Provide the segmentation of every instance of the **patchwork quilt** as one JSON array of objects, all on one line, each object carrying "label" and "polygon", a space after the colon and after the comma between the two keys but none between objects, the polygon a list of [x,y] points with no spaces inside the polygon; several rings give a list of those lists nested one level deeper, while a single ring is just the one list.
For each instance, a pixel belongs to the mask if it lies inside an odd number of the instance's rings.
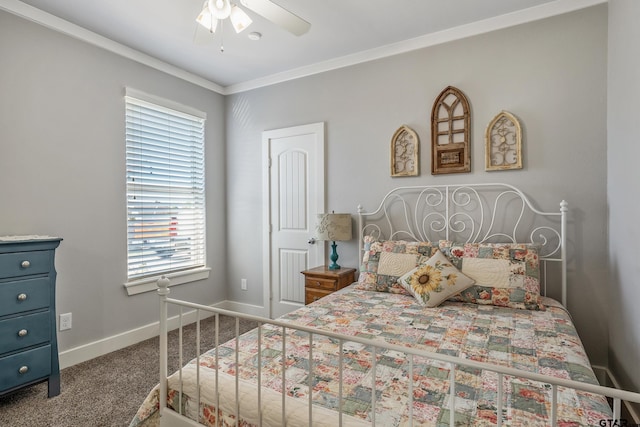
[{"label": "patchwork quilt", "polygon": [[[342,423],[346,426],[371,425],[375,412],[375,424],[381,426],[448,426],[453,405],[449,396],[450,364],[414,357],[412,371],[406,356],[400,352],[376,350],[375,373],[371,348],[350,341],[342,346],[343,385],[341,402],[339,382],[340,348],[336,340],[313,335],[312,374],[308,374],[310,341],[309,334],[287,330],[286,338],[284,386],[282,379],[282,328],[265,325],[261,329],[262,352],[258,356],[257,328],[229,342],[219,346],[217,363],[214,349],[200,357],[200,371],[196,374],[196,360],[169,379],[169,405],[205,425],[236,425],[236,413],[240,415],[239,425],[264,425],[338,426],[338,406],[342,407]],[[537,311],[448,301],[433,309],[418,305],[411,296],[346,288],[348,292],[337,292],[280,319],[290,323],[483,362],[502,365],[556,377],[598,384],[580,340],[567,312],[553,300],[543,298],[547,310]],[[458,367],[455,371],[455,424],[462,426],[491,426],[501,417],[504,426],[547,426],[551,424],[551,386],[521,378],[505,377],[503,383],[503,411],[497,414],[498,375],[487,371]],[[598,426],[601,419],[611,419],[611,411],[604,397],[558,387],[558,426]],[[130,427],[157,425],[158,392],[155,388],[140,408]],[[257,404],[257,363],[261,363],[261,409]],[[197,374],[201,384],[199,393],[191,382]],[[313,401],[311,420],[309,414],[309,393]],[[413,392],[413,404],[409,405],[409,390]],[[372,397],[375,378],[375,403]],[[236,387],[235,374],[240,378]]]}]

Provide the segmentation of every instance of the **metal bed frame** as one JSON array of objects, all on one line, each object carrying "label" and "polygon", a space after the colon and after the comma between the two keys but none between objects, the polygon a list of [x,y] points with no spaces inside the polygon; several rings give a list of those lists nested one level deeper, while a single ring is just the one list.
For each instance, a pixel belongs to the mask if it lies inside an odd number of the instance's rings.
[{"label": "metal bed frame", "polygon": [[[456,239],[457,242],[527,242],[540,244],[544,294],[547,290],[547,263],[559,264],[560,288],[559,292],[563,305],[567,304],[566,251],[566,231],[568,204],[562,201],[558,212],[544,212],[536,209],[519,189],[505,184],[470,184],[466,185],[446,185],[399,187],[386,194],[376,211],[367,214],[362,207],[358,206],[358,225],[361,256],[363,251],[361,244],[365,235],[373,235],[378,238],[429,241]],[[198,426],[195,422],[167,407],[167,355],[168,305],[180,307],[180,332],[182,328],[183,309],[196,310],[197,355],[200,355],[200,320],[202,316],[215,316],[215,357],[218,362],[219,315],[227,315],[236,318],[236,359],[238,354],[239,320],[244,319],[258,323],[258,347],[263,325],[270,324],[282,329],[283,337],[288,329],[309,333],[310,350],[316,334],[338,340],[340,353],[339,358],[340,381],[342,381],[342,348],[345,343],[359,343],[373,348],[372,365],[376,370],[376,354],[381,350],[391,350],[406,354],[409,360],[409,368],[413,373],[413,362],[415,357],[428,358],[451,366],[449,394],[450,402],[455,402],[455,370],[462,366],[496,372],[498,379],[497,414],[501,414],[503,407],[503,379],[505,375],[537,381],[551,386],[552,400],[551,417],[552,425],[556,426],[558,387],[565,387],[605,396],[613,401],[613,420],[620,419],[622,401],[640,403],[640,393],[627,391],[522,371],[512,368],[399,346],[357,337],[338,334],[267,318],[239,313],[169,298],[169,279],[161,278],[158,282],[160,301],[160,408],[161,426]],[[258,399],[259,425],[262,425],[261,360],[258,355]],[[375,415],[376,389],[374,374],[372,388],[372,426],[376,425]],[[314,425],[312,394],[308,395],[308,425]],[[338,426],[343,426],[342,405],[342,383],[340,383],[339,395]],[[285,390],[283,386],[281,420],[286,420]],[[240,420],[240,402],[235,398],[235,419]],[[413,406],[413,385],[410,381],[409,408]],[[235,376],[235,397],[239,392],[239,378]],[[455,410],[450,410],[450,425],[454,426]],[[180,333],[180,365],[182,366],[182,334]],[[199,381],[199,356],[197,356],[196,376]],[[218,371],[215,372],[215,386],[218,391]],[[502,426],[502,418],[498,415],[497,425]],[[413,414],[409,412],[410,424],[413,425]],[[200,403],[199,385],[196,400]],[[539,224],[537,219],[543,219],[547,223]],[[283,359],[283,381],[286,372]],[[287,344],[283,338],[283,353]]]}]

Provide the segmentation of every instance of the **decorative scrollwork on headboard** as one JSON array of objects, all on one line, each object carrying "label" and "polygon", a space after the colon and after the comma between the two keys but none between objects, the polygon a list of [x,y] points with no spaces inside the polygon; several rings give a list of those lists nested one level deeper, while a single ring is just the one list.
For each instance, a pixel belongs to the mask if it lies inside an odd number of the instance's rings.
[{"label": "decorative scrollwork on headboard", "polygon": [[466,184],[462,185],[440,185],[399,187],[386,194],[376,210],[367,212],[359,205],[359,235],[361,244],[365,235],[370,235],[379,240],[407,240],[436,242],[440,240],[449,240],[459,243],[531,243],[540,246],[540,260],[545,261],[560,261],[566,276],[565,234],[567,205],[564,201],[560,204],[560,210],[555,212],[544,212],[536,209],[522,191],[508,184]]}]

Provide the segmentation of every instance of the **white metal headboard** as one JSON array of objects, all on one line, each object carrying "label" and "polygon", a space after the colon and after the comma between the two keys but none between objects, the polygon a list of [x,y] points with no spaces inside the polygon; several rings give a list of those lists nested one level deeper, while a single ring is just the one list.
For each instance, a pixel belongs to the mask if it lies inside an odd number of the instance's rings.
[{"label": "white metal headboard", "polygon": [[363,238],[368,235],[383,240],[403,240],[436,242],[440,240],[449,240],[459,243],[507,242],[532,243],[541,246],[540,257],[542,268],[541,286],[543,294],[547,295],[547,272],[552,269],[551,264],[559,265],[560,273],[551,275],[560,279],[548,280],[557,287],[559,281],[562,305],[567,306],[566,251],[566,219],[568,204],[563,199],[558,212],[544,212],[536,209],[521,190],[508,184],[490,183],[484,184],[437,185],[398,187],[387,193],[376,210],[372,212],[365,212],[362,206],[358,206],[359,260],[363,260]]}]

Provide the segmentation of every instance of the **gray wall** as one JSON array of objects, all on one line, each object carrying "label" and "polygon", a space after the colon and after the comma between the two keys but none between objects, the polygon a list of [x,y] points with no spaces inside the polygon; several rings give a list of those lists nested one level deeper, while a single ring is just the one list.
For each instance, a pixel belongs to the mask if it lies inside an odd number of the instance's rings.
[{"label": "gray wall", "polygon": [[609,364],[615,375],[626,389],[640,390],[640,308],[640,250],[637,243],[640,239],[638,184],[640,180],[640,169],[637,164],[640,157],[638,107],[637,102],[640,97],[640,50],[638,46],[640,31],[638,24],[640,17],[640,2],[633,0],[614,0],[609,2],[609,50],[608,97],[608,177],[609,241],[609,260],[611,272],[609,291],[612,300],[609,309],[609,333],[610,337]]},{"label": "gray wall", "polygon": [[[593,363],[606,365],[608,336],[607,313],[607,263],[606,156],[607,6],[600,5],[569,14],[416,51],[230,96],[227,103],[227,210],[229,233],[229,300],[262,306],[262,272],[261,131],[322,121],[326,122],[327,209],[355,214],[358,203],[371,211],[387,191],[395,186],[426,183],[505,182],[521,187],[543,210],[557,210],[561,199],[569,201],[569,307]],[[468,96],[472,112],[472,174],[430,176],[430,115],[432,104],[438,93],[448,85],[456,86]],[[524,168],[518,171],[484,172],[484,129],[491,119],[504,108],[519,117],[524,127]],[[392,135],[403,123],[412,127],[421,138],[421,176],[413,178],[389,178],[389,146]],[[356,241],[340,244],[341,266],[358,266]],[[240,277],[249,279],[249,291],[240,291]]]},{"label": "gray wall", "polygon": [[128,297],[123,286],[126,278],[125,142],[124,135],[124,88],[128,86],[191,106],[207,113],[206,129],[208,262],[212,270],[211,279],[172,288],[172,295],[211,304],[225,299],[226,253],[224,249],[224,97],[4,12],[0,12],[0,234],[49,234],[65,238],[57,253],[56,263],[58,274],[57,313],[73,312],[73,330],[58,333],[61,351],[127,331],[158,321],[157,298],[154,292]]}]

